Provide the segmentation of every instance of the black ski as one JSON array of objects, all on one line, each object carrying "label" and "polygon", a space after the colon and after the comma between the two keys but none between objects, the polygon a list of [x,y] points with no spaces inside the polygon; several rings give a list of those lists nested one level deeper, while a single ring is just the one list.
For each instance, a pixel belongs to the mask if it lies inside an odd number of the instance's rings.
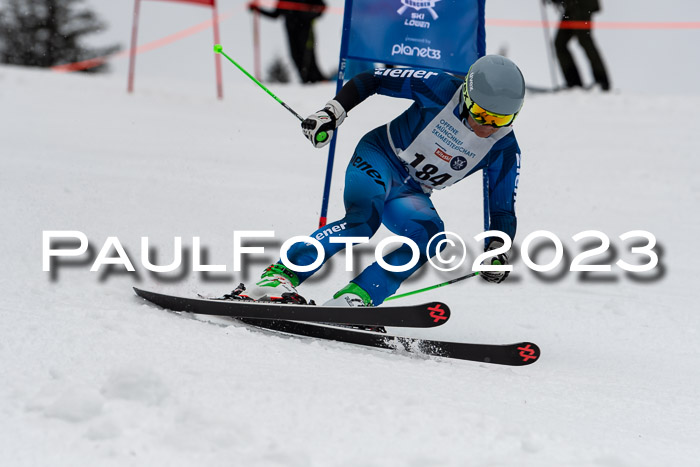
[{"label": "black ski", "polygon": [[440,326],[450,318],[450,308],[442,302],[432,302],[418,305],[366,307],[327,307],[312,305],[290,304],[281,304],[240,300],[225,300],[179,297],[133,288],[137,295],[163,308],[200,314],[241,318],[250,318],[272,320],[291,320],[353,325],[424,328]]},{"label": "black ski", "polygon": [[264,320],[245,318],[236,319],[248,325],[266,329],[296,335],[379,348],[397,350],[419,355],[432,356],[512,366],[520,366],[532,364],[540,358],[540,349],[535,343],[526,342],[504,345],[478,344],[440,341],[420,339],[388,335],[379,333],[342,328],[330,325],[293,322],[282,320]]}]

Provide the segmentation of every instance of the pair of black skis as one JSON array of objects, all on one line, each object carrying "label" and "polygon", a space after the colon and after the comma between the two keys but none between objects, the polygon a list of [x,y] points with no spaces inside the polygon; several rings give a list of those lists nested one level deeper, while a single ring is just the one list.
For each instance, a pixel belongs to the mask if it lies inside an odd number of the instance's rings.
[{"label": "pair of black skis", "polygon": [[540,351],[536,344],[527,342],[505,345],[475,344],[420,339],[390,335],[337,326],[342,325],[428,328],[439,326],[447,322],[450,316],[450,308],[442,302],[433,302],[417,305],[369,307],[328,307],[312,305],[270,303],[241,300],[228,300],[179,297],[133,288],[137,295],[163,308],[175,311],[234,318],[243,323],[260,328],[291,334],[379,348],[403,351],[416,354],[515,366],[528,365],[538,360]]}]

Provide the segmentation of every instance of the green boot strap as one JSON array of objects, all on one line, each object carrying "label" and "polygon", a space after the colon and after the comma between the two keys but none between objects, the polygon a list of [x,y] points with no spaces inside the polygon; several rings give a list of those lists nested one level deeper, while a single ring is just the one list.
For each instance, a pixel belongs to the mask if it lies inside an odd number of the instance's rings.
[{"label": "green boot strap", "polygon": [[296,288],[299,284],[299,279],[295,272],[287,268],[281,263],[277,263],[272,265],[265,270],[261,276],[261,279],[275,274],[281,275],[288,279],[292,284]]},{"label": "green boot strap", "polygon": [[360,297],[363,301],[366,306],[372,306],[372,300],[370,296],[367,292],[354,282],[350,282],[349,284],[335,294],[332,298],[337,298],[345,293],[351,293],[356,295]]}]

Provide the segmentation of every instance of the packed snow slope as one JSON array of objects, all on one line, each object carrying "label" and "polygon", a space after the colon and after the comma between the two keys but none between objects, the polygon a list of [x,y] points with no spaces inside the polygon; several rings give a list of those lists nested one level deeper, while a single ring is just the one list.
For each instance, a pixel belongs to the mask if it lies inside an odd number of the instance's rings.
[{"label": "packed snow slope", "polygon": [[[700,233],[697,215],[700,96],[582,92],[530,95],[515,125],[524,157],[518,196],[519,229],[516,246],[531,232],[548,229],[564,242],[563,263],[550,273],[533,273],[515,253],[515,271],[505,283],[493,286],[477,278],[402,300],[409,302],[438,299],[450,304],[454,314],[445,326],[432,330],[389,330],[407,335],[481,343],[537,342],[544,352],[539,363],[520,368],[416,357],[334,343],[276,336],[238,326],[209,323],[159,310],[134,297],[131,286],[185,294],[228,292],[237,282],[252,280],[275,257],[283,239],[311,233],[317,226],[327,151],[313,149],[301,134],[297,120],[251,83],[228,86],[224,102],[192,94],[186,83],[141,80],[136,95],[125,94],[123,77],[87,77],[0,66],[2,273],[0,277],[0,464],[10,466],[50,465],[414,466],[516,465],[521,466],[697,466],[700,458],[700,346],[695,241]],[[342,173],[360,135],[398,114],[409,102],[377,96],[351,112],[341,130],[329,217],[342,216]],[[482,231],[481,178],[477,175],[433,196],[448,229],[464,237],[472,260],[479,247],[472,237]],[[226,273],[192,273],[191,261],[172,274],[151,274],[141,263],[141,237],[148,237],[154,264],[172,262],[174,237],[181,237],[187,259],[198,236],[206,264],[226,264]],[[42,231],[83,231],[91,247],[84,256],[55,263],[51,272],[42,272]],[[639,229],[655,234],[660,264],[649,273],[624,273],[614,262],[646,263],[618,235]],[[591,238],[574,243],[571,236],[586,230],[599,230],[611,238],[611,249],[584,263],[613,264],[611,273],[569,273],[572,257],[599,244]],[[332,96],[334,87],[328,84],[310,87],[276,85],[274,91],[302,115],[316,110]],[[300,289],[308,297],[323,301],[350,279],[340,253],[321,274]],[[244,272],[233,272],[233,231],[274,230],[275,238],[250,243],[266,249],[246,262]],[[131,273],[118,265],[90,272],[93,260],[109,237],[117,237],[137,270]],[[441,274],[428,267],[400,291],[424,287],[469,271],[471,260],[457,271]],[[372,246],[390,233],[382,229],[357,258],[358,269],[372,261]],[[553,248],[530,249],[540,265],[553,258]]]}]

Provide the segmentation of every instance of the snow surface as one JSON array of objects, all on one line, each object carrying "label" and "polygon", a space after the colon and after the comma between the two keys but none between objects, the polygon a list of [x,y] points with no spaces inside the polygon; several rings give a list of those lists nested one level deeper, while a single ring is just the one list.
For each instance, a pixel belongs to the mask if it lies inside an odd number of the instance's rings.
[{"label": "snow surface", "polygon": [[[178,316],[145,304],[132,294],[131,285],[184,294],[225,292],[276,258],[276,249],[285,238],[311,233],[318,221],[326,152],[313,149],[301,135],[296,120],[263,92],[231,75],[223,103],[203,93],[204,84],[143,75],[133,96],[126,96],[124,75],[91,77],[0,66],[0,185],[2,226],[0,293],[0,465],[466,466],[479,465],[558,466],[700,466],[700,321],[692,241],[700,234],[697,216],[700,95],[629,91],[530,95],[515,127],[524,155],[518,200],[519,244],[529,232],[546,228],[563,240],[567,255],[562,267],[548,274],[535,274],[516,259],[514,274],[501,286],[474,279],[403,300],[441,299],[451,305],[453,315],[448,325],[432,330],[391,330],[405,335],[484,343],[536,342],[544,352],[539,363],[520,368],[412,357],[334,343],[284,337]],[[612,273],[575,274],[564,269],[583,248],[570,237],[592,228],[610,236],[613,247],[596,261],[639,260],[617,236],[631,230],[645,229],[657,237],[660,265],[649,274],[626,274],[614,265]],[[91,260],[83,259],[42,272],[42,230],[79,230],[89,237],[93,259],[109,236],[119,237],[138,272],[128,274],[118,267],[90,273]],[[329,217],[341,216],[342,170],[361,135],[400,112],[409,102],[377,96],[351,112],[340,133]],[[468,241],[482,230],[479,175],[433,196],[447,227]],[[140,263],[140,237],[148,235],[159,265],[171,262],[175,235],[191,250],[193,236],[199,236],[209,264],[226,264],[229,272],[205,275],[185,269],[175,276],[150,274]],[[246,273],[231,273],[234,230],[275,230],[275,239],[265,243],[266,253],[247,263]],[[333,95],[334,84],[274,86],[274,92],[302,115],[314,111]],[[321,275],[302,286],[304,295],[323,300],[349,280],[340,254]],[[400,290],[408,291],[466,273],[468,265],[450,274],[427,269]],[[359,256],[362,266],[371,261],[370,247]],[[536,257],[543,264],[553,256],[549,248]],[[389,234],[381,229],[372,245]]]}]

